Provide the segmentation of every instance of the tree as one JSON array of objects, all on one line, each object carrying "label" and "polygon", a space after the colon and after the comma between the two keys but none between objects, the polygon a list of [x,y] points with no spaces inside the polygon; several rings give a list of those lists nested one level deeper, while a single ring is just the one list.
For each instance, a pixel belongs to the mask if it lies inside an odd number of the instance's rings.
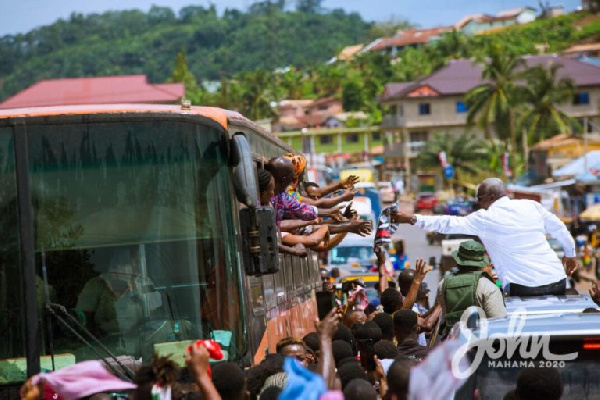
[{"label": "tree", "polygon": [[297,11],[302,13],[313,14],[318,13],[321,9],[322,0],[296,0],[296,9]]},{"label": "tree", "polygon": [[174,69],[169,80],[171,82],[179,82],[184,83],[186,90],[196,88],[196,80],[194,76],[189,72],[187,65],[184,51],[180,50],[177,55]]},{"label": "tree", "polygon": [[465,97],[468,107],[467,123],[472,125],[478,119],[479,126],[485,130],[486,137],[490,138],[490,127],[494,123],[496,134],[501,138],[509,141],[512,151],[516,150],[515,110],[518,100],[517,81],[520,77],[518,69],[523,63],[522,59],[518,57],[504,46],[497,42],[493,42],[489,47],[487,59],[478,61],[483,68],[482,77],[485,83],[479,85],[469,91]]},{"label": "tree", "polygon": [[288,67],[283,71],[276,73],[277,100],[288,99],[298,99],[302,98],[302,92],[304,75],[303,72],[293,67]]},{"label": "tree", "polygon": [[527,104],[527,109],[521,114],[517,125],[527,132],[527,138],[529,143],[547,138],[559,133],[569,133],[576,122],[559,109],[557,105],[571,101],[575,92],[573,80],[565,78],[557,79],[557,71],[563,66],[559,64],[553,64],[547,68],[540,65],[531,68],[525,72],[527,84],[523,89],[521,95],[522,100]]},{"label": "tree", "polygon": [[445,58],[452,59],[464,58],[469,56],[471,52],[471,49],[469,45],[469,37],[465,34],[454,29],[452,31],[445,34],[437,41],[435,42],[434,46]]},{"label": "tree", "polygon": [[266,71],[262,70],[248,72],[242,73],[239,78],[240,84],[243,88],[241,99],[240,110],[244,115],[253,120],[260,120],[266,118],[273,117],[276,115],[270,103],[275,100],[274,93],[273,76]]},{"label": "tree", "polygon": [[461,180],[465,180],[470,175],[476,175],[481,173],[487,169],[480,161],[487,158],[486,150],[484,141],[478,138],[473,134],[464,132],[458,136],[454,136],[447,133],[436,133],[433,138],[429,139],[425,148],[419,154],[417,158],[417,165],[423,168],[440,168],[439,152],[445,151],[447,162],[453,166],[455,171],[456,179]]},{"label": "tree", "polygon": [[356,71],[351,71],[342,84],[342,106],[345,111],[359,111],[365,106],[366,100],[364,86],[364,82],[360,73]]}]

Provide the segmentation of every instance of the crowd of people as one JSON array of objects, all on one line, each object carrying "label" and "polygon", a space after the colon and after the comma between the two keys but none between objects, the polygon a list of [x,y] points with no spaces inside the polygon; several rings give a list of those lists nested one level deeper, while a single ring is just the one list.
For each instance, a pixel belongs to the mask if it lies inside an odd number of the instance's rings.
[{"label": "crowd of people", "polygon": [[[307,256],[307,248],[316,251],[327,251],[339,244],[349,232],[363,236],[370,234],[372,227],[370,222],[361,220],[349,205],[343,209],[339,204],[350,201],[354,198],[354,184],[358,182],[358,177],[350,176],[345,180],[321,188],[315,183],[304,181],[307,160],[301,155],[288,154],[272,159],[265,163],[263,168],[258,168],[258,179],[261,205],[274,207],[280,240],[279,252],[300,256]],[[325,196],[341,192],[339,195]]]},{"label": "crowd of people", "polygon": [[[383,211],[378,229],[392,230],[403,223],[443,233],[461,233],[477,235],[480,240],[464,241],[453,255],[458,267],[456,273],[446,276],[436,288],[434,305],[430,307],[429,290],[423,279],[431,269],[423,259],[416,260],[415,268],[402,271],[392,280],[385,265],[385,235],[376,234],[374,246],[379,276],[377,299],[367,299],[364,282],[354,280],[337,291],[328,270],[322,269],[322,292],[331,295],[331,310],[315,323],[315,330],[301,338],[287,337],[277,342],[276,353],[267,355],[262,362],[245,370],[232,362],[221,362],[210,366],[210,351],[204,345],[191,345],[186,358],[187,368],[181,369],[173,360],[155,355],[152,364],[139,370],[132,382],[125,382],[115,376],[100,362],[81,368],[65,369],[31,378],[22,388],[22,398],[33,400],[55,394],[64,399],[105,398],[107,391],[114,399],[120,392],[124,398],[145,399],[329,399],[447,399],[465,382],[452,376],[450,358],[456,343],[445,339],[468,307],[477,306],[487,318],[506,317],[505,295],[565,294],[566,277],[577,269],[574,242],[562,222],[535,202],[509,199],[501,180],[487,179],[479,186],[478,195],[481,210],[466,217],[412,215],[393,207]],[[305,257],[307,250],[326,251],[339,243],[349,233],[368,235],[372,228],[369,222],[361,221],[349,207],[342,209],[338,204],[353,200],[354,176],[326,187],[303,181],[307,161],[300,155],[289,154],[269,160],[257,171],[261,205],[274,207],[282,252]],[[505,399],[561,399],[563,388],[560,375],[552,368],[526,368],[520,373],[513,390],[506,394]],[[565,267],[546,242],[546,233],[560,240],[565,250]],[[590,293],[600,306],[600,295],[595,287]]]}]

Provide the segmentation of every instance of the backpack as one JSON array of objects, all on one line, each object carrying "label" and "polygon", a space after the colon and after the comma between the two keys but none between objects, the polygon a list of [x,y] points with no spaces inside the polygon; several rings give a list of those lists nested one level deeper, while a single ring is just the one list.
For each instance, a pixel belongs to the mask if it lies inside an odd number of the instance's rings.
[{"label": "backpack", "polygon": [[472,271],[474,272],[462,273],[446,277],[443,284],[443,292],[445,296],[446,310],[445,316],[446,326],[450,328],[459,321],[462,315],[467,308],[471,306],[475,306],[477,301],[476,296],[477,286],[480,278],[485,275],[483,271]]}]

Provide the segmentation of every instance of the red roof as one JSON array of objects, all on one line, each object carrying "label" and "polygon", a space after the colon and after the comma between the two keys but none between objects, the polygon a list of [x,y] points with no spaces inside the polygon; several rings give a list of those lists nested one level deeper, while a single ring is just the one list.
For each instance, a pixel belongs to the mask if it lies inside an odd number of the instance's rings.
[{"label": "red roof", "polygon": [[174,103],[184,96],[185,91],[183,83],[157,84],[149,84],[145,75],[131,75],[127,76],[115,76],[84,78],[72,78],[43,80],[33,85],[0,103],[0,108],[11,108],[89,104],[142,103]]},{"label": "red roof", "polygon": [[399,32],[395,37],[383,38],[377,43],[369,50],[381,50],[392,47],[401,47],[410,45],[426,43],[443,33],[451,31],[453,27],[447,26],[426,29],[410,29]]}]

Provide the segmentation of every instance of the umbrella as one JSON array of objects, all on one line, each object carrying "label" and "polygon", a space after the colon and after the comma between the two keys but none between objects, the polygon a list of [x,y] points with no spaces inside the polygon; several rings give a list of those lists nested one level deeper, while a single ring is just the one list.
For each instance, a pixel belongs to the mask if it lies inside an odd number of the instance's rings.
[{"label": "umbrella", "polygon": [[595,221],[600,221],[600,204],[594,204],[589,207],[580,214],[580,218],[584,221],[590,222]]}]

